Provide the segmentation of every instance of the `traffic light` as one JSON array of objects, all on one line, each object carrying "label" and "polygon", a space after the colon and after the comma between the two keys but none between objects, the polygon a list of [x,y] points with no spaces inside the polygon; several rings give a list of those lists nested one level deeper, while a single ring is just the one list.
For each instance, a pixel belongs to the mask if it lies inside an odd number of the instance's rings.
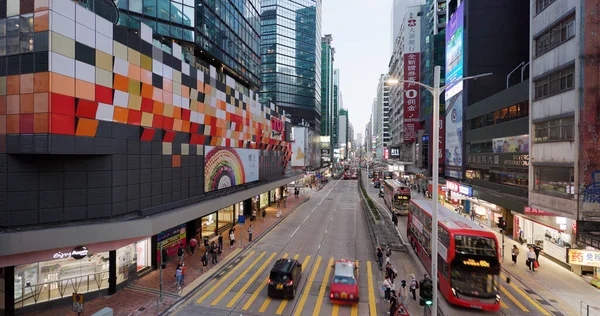
[{"label": "traffic light", "polygon": [[162,269],[166,269],[167,264],[169,260],[169,258],[167,250],[163,248],[161,252],[161,267]]},{"label": "traffic light", "polygon": [[499,217],[497,223],[497,227],[501,229],[501,231],[506,229],[506,222],[503,217]]},{"label": "traffic light", "polygon": [[428,278],[424,278],[421,282],[420,291],[419,296],[420,294],[420,304],[421,306],[428,305],[426,306],[431,306],[433,302],[433,285],[432,280]]}]

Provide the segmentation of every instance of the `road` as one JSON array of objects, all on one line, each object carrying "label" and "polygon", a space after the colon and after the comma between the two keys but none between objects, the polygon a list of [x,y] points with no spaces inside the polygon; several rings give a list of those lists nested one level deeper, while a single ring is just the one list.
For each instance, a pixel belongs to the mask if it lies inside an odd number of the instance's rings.
[{"label": "road", "polygon": [[[320,191],[313,194],[310,200],[302,205],[251,247],[244,250],[241,257],[192,295],[182,304],[172,311],[171,315],[304,315],[383,315],[387,310],[377,288],[381,281],[380,273],[375,266],[373,247],[369,238],[365,219],[358,200],[356,180],[333,180]],[[328,299],[332,260],[341,258],[359,260],[359,304],[352,306],[342,306],[331,304]],[[303,272],[296,297],[290,300],[270,299],[267,295],[266,283],[270,269],[274,261],[283,257],[292,257],[303,263]]]},{"label": "road", "polygon": [[[512,277],[510,283],[506,283],[507,275],[504,269],[501,274],[501,309],[498,315],[533,315],[556,316],[565,315],[552,306],[554,305],[553,299],[546,299],[538,295],[534,292],[521,281]],[[366,184],[366,188],[368,193],[378,206],[383,210],[387,210],[383,199],[378,197],[378,189],[373,187],[371,180],[363,177]],[[447,312],[451,315],[483,314],[481,312],[449,306],[445,306]],[[406,217],[399,217],[398,229],[404,239],[407,240]],[[413,199],[424,199],[423,195],[415,194],[413,190]],[[389,212],[384,212],[384,216],[391,216]],[[411,256],[415,262],[415,256]],[[419,261],[418,265],[423,265]],[[522,262],[518,264],[525,265]]]}]

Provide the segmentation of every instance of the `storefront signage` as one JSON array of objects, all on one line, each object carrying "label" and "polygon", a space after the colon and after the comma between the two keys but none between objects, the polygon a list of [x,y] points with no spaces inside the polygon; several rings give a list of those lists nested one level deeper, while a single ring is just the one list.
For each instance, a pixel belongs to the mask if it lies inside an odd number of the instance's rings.
[{"label": "storefront signage", "polygon": [[70,257],[77,260],[85,258],[88,255],[89,251],[86,246],[78,246],[71,251],[69,252],[56,252],[53,256],[54,259],[61,259],[70,258]]},{"label": "storefront signage", "polygon": [[388,148],[384,148],[384,159],[387,160],[389,159],[389,150]]},{"label": "storefront signage", "polygon": [[503,153],[501,154],[469,154],[467,157],[467,164],[476,164],[496,166],[516,166],[525,167],[529,166],[529,154],[517,154]]},{"label": "storefront signage", "polygon": [[575,249],[569,249],[568,256],[568,263],[572,265],[580,265],[587,266],[600,267],[600,251],[583,250]]},{"label": "storefront signage", "polygon": [[273,131],[279,133],[283,133],[284,129],[284,125],[283,121],[279,119],[272,116],[271,119],[271,127]]},{"label": "storefront signage", "polygon": [[473,259],[466,259],[468,260],[464,260],[463,263],[465,265],[477,267],[483,267],[488,268],[491,266],[490,263],[484,260],[481,260],[477,261]]},{"label": "storefront signage", "polygon": [[400,147],[390,147],[389,150],[389,156],[392,158],[399,158],[400,156]]},{"label": "storefront signage", "polygon": [[168,255],[172,257],[176,255],[180,245],[185,248],[186,240],[186,223],[180,225],[164,231],[158,234],[157,237],[157,255],[158,262],[161,262],[160,257],[161,255],[160,250],[161,244],[164,250],[166,250]]},{"label": "storefront signage", "polygon": [[585,188],[584,192],[584,196],[583,203],[600,203],[600,171],[596,171],[592,172],[592,178],[593,182]]},{"label": "storefront signage", "polygon": [[472,188],[455,182],[450,181],[446,181],[446,186],[448,190],[454,192],[462,194],[471,197],[472,195]]},{"label": "storefront signage", "polygon": [[545,216],[556,216],[558,215],[549,212],[533,208],[526,206],[524,209],[524,214],[528,215]]},{"label": "storefront signage", "polygon": [[446,181],[446,186],[448,190],[455,192],[459,192],[459,186],[461,186],[457,183],[449,181]]}]

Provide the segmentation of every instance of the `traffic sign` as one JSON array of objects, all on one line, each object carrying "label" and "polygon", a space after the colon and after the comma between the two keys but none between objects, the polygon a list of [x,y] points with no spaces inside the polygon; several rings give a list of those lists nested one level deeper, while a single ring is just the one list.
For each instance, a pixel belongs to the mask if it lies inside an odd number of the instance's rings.
[{"label": "traffic sign", "polygon": [[73,293],[72,296],[72,311],[78,313],[83,313],[84,311],[84,296],[81,294],[77,293]]},{"label": "traffic sign", "polygon": [[243,215],[239,215],[238,218],[238,223],[241,224],[245,224],[245,216]]},{"label": "traffic sign", "polygon": [[410,316],[407,310],[402,303],[400,303],[394,315],[395,316]]}]

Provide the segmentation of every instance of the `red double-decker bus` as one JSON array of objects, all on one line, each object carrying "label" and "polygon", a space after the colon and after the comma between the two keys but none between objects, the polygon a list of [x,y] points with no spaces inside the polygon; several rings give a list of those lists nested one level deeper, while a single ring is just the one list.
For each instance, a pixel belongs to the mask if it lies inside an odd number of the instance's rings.
[{"label": "red double-decker bus", "polygon": [[[484,310],[495,311],[500,310],[500,264],[497,238],[493,233],[482,228],[476,223],[453,212],[438,204],[438,268],[439,290],[449,303],[465,307]],[[432,219],[431,215],[434,201],[426,200],[411,200],[409,207],[407,233],[410,243],[420,259],[427,269],[431,270],[431,245],[430,240],[432,225]]]},{"label": "red double-decker bus", "polygon": [[410,188],[404,185],[396,180],[385,180],[383,185],[384,189],[384,202],[391,212],[397,215],[407,215],[408,211],[409,204],[411,197],[411,193]]}]

